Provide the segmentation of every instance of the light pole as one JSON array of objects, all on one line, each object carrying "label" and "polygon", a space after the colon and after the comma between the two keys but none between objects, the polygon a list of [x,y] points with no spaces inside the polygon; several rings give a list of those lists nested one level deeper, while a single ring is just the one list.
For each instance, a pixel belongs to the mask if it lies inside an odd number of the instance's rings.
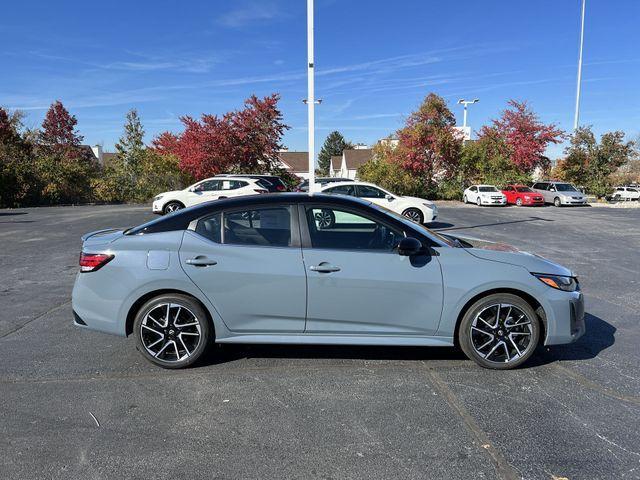
[{"label": "light pole", "polygon": [[457,104],[462,104],[464,108],[463,119],[463,128],[467,128],[467,119],[468,105],[478,103],[479,99],[475,98],[477,99],[472,100],[468,100],[462,99],[458,100]]},{"label": "light pole", "polygon": [[577,86],[576,99],[575,109],[574,124],[574,131],[578,129],[579,123],[579,109],[580,105],[581,83],[582,70],[583,54],[584,32],[585,13],[586,5],[586,0],[582,0],[582,7],[581,24],[580,39],[579,56],[578,67]]},{"label": "light pole", "polygon": [[316,100],[314,96],[314,0],[307,0],[307,23],[308,57],[308,98],[304,101],[307,105],[308,109],[308,149],[309,187],[308,191],[311,195],[315,189],[315,157],[314,136],[315,132],[314,123],[314,108],[316,103],[321,103],[321,100]]}]

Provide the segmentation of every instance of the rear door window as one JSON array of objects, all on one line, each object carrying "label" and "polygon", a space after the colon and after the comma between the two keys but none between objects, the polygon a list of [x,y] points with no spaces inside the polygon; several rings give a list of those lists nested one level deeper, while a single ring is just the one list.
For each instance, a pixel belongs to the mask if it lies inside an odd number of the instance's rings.
[{"label": "rear door window", "polygon": [[353,185],[340,185],[324,190],[324,193],[336,194],[340,194],[352,196],[355,196],[355,186]]},{"label": "rear door window", "polygon": [[273,247],[286,247],[291,246],[291,208],[287,206],[276,206],[250,209],[230,212],[223,215],[223,244]]}]

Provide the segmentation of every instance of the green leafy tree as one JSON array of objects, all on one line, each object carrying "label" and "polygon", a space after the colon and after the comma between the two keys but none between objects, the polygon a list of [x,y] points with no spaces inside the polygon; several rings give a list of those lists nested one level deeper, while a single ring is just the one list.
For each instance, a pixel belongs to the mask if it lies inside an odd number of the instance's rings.
[{"label": "green leafy tree", "polygon": [[317,173],[321,175],[328,176],[330,167],[331,157],[334,156],[342,156],[343,150],[353,148],[353,146],[350,142],[346,141],[343,135],[338,131],[332,131],[326,138],[323,145],[318,154],[318,164]]},{"label": "green leafy tree", "polygon": [[357,172],[357,176],[359,180],[376,184],[393,192],[399,195],[426,196],[426,192],[425,185],[419,178],[403,168],[401,164],[394,156],[394,147],[383,143],[377,143],[373,149],[373,158],[359,167]]},{"label": "green leafy tree", "polygon": [[419,179],[423,183],[428,196],[434,196],[438,180],[449,176],[455,171],[459,160],[462,142],[454,129],[455,119],[443,98],[431,92],[416,111],[409,116],[404,127],[397,132],[398,144],[393,150],[392,154],[404,169]]},{"label": "green leafy tree", "polygon": [[0,107],[0,206],[5,207],[23,206],[30,203],[40,189],[33,168],[31,159],[32,153],[32,148],[30,143],[24,139],[21,133],[23,115],[20,111],[10,112]]},{"label": "green leafy tree", "polygon": [[634,158],[636,152],[632,141],[625,142],[624,132],[616,131],[603,134],[598,142],[590,127],[582,127],[577,129],[571,137],[570,144],[565,151],[566,157],[555,170],[565,180],[587,188],[588,192],[600,197],[606,195],[611,187],[611,175]]}]

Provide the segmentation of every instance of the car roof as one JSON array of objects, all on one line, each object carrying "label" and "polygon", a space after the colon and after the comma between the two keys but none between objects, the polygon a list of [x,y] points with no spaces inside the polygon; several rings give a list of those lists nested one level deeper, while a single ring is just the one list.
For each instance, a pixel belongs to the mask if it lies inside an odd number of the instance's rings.
[{"label": "car roof", "polygon": [[143,233],[151,233],[172,230],[179,230],[186,229],[190,222],[221,210],[240,208],[247,206],[259,206],[288,203],[298,204],[303,203],[321,203],[339,206],[371,206],[372,202],[351,196],[316,193],[315,194],[292,192],[270,193],[224,198],[202,203],[175,212],[130,229],[125,233],[133,235]]},{"label": "car roof", "polygon": [[224,176],[220,175],[222,176],[216,176],[207,178],[197,182],[195,183],[200,183],[204,181],[215,180],[243,180],[248,181],[255,182],[256,179],[254,178],[243,176]]}]

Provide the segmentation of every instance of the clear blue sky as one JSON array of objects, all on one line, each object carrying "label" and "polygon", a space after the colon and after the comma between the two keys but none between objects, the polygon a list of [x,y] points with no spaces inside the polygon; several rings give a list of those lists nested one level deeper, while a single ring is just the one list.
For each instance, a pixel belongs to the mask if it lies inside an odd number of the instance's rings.
[{"label": "clear blue sky", "polygon": [[[306,95],[306,2],[302,0],[76,1],[37,1],[6,2],[0,16],[0,105],[28,111],[27,126],[38,126],[49,103],[58,98],[75,114],[86,143],[103,143],[109,151],[119,137],[127,109],[138,108],[149,139],[163,130],[180,130],[179,115],[223,112],[240,107],[245,97],[279,92],[285,121],[292,127],[283,141],[292,150],[306,150],[306,107],[300,102]],[[544,120],[571,129],[574,108],[580,0],[462,0],[454,1],[316,0],[316,91],[324,101],[317,111],[317,144],[332,130],[338,129],[354,142],[372,143],[397,129],[407,115],[430,90],[444,96],[461,123],[462,110],[455,103],[459,97],[480,98],[482,102],[470,108],[470,123],[475,129],[498,115],[509,98],[528,100]],[[597,133],[621,128],[633,139],[640,130],[640,0],[588,0],[587,7],[583,96],[581,123],[593,125]],[[562,152],[557,147],[548,152],[553,158]]]}]

